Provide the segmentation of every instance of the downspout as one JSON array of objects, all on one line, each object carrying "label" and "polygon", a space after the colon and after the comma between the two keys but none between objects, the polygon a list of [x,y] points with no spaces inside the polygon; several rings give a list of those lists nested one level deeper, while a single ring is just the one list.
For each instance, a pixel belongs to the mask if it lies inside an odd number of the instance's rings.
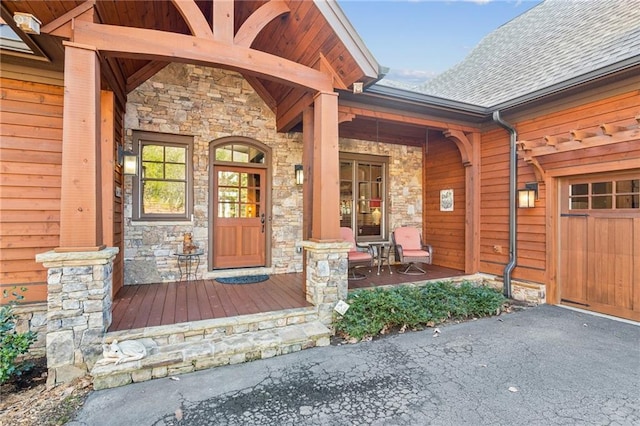
[{"label": "downspout", "polygon": [[499,110],[493,111],[493,121],[509,132],[510,138],[509,175],[509,260],[504,269],[503,276],[503,293],[507,298],[511,298],[511,274],[516,265],[517,259],[517,219],[516,214],[517,170],[517,152],[516,148],[517,132],[510,124],[501,119]]}]

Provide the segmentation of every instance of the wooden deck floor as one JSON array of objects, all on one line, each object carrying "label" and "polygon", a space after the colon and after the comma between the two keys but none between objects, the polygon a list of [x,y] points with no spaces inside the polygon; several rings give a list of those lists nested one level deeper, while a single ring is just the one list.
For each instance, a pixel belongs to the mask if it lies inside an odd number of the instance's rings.
[{"label": "wooden deck floor", "polygon": [[[222,284],[214,280],[201,280],[185,282],[133,285],[124,286],[117,294],[113,303],[113,320],[109,332],[208,319],[227,317],[311,306],[306,300],[303,288],[303,274],[289,274],[271,275],[269,280],[260,283],[237,285]],[[434,279],[446,278],[463,275],[462,271],[434,266],[427,266],[427,273],[419,276],[402,275],[395,272],[391,274],[385,269],[378,277],[375,267],[370,274],[367,270],[361,270],[368,275],[365,280],[349,280],[349,289],[390,285]]]}]

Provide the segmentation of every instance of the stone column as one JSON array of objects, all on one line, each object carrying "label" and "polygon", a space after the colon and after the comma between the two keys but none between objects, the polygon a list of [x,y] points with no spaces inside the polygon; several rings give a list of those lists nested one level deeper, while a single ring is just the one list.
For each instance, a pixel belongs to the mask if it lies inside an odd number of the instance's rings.
[{"label": "stone column", "polygon": [[59,253],[52,251],[36,255],[36,261],[42,263],[48,270],[48,301],[46,351],[48,370],[48,385],[52,386],[86,375],[93,364],[101,354],[103,337],[111,323],[112,289],[112,280],[113,262],[120,249],[111,247],[103,250],[84,252],[71,252]]},{"label": "stone column", "polygon": [[338,301],[346,299],[348,290],[348,259],[347,255],[350,245],[344,242],[324,242],[304,241],[302,245],[306,251],[306,297],[308,301],[318,307],[319,318],[321,322],[332,329],[333,315],[333,309]]}]

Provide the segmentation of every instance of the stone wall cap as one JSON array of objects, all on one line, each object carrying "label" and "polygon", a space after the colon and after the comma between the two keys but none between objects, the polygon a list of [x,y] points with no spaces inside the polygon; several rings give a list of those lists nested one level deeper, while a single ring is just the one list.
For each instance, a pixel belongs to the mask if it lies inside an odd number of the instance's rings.
[{"label": "stone wall cap", "polygon": [[108,247],[102,250],[83,252],[60,252],[50,251],[38,254],[36,254],[36,262],[43,263],[63,263],[69,261],[93,261],[98,263],[102,263],[116,256],[119,251],[119,247]]},{"label": "stone wall cap", "polygon": [[343,241],[320,242],[316,241],[310,241],[306,240],[308,241],[303,241],[298,245],[306,249],[320,251],[325,250],[344,251],[348,251],[351,246],[351,243]]}]

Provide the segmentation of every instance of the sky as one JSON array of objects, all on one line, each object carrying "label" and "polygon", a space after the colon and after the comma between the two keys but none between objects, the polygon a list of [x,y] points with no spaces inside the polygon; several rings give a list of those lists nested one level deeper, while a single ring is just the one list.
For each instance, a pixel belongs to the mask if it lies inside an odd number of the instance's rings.
[{"label": "sky", "polygon": [[338,0],[339,5],[366,45],[380,65],[390,68],[387,78],[395,80],[417,83],[423,82],[460,62],[480,41],[487,34],[538,4],[541,0]]}]

